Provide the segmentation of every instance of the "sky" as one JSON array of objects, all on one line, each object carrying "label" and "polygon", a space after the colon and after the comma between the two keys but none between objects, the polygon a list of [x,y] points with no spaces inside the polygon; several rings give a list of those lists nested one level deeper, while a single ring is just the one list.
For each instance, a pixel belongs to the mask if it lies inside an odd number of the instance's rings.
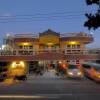
[{"label": "sky", "polygon": [[34,33],[36,34],[40,32],[46,31],[47,29],[51,29],[57,32],[64,33],[82,32],[89,33],[87,34],[92,33],[94,38],[94,42],[87,46],[90,48],[100,48],[100,28],[94,31],[95,30],[91,30],[89,31],[85,26],[84,28],[84,23],[86,20],[86,18],[84,14],[87,12],[95,12],[97,8],[96,7],[95,5],[91,6],[87,6],[85,2],[85,0],[0,0],[0,44],[2,44],[2,40],[5,36],[8,33],[12,34],[21,33],[26,33],[26,34],[30,33]]}]

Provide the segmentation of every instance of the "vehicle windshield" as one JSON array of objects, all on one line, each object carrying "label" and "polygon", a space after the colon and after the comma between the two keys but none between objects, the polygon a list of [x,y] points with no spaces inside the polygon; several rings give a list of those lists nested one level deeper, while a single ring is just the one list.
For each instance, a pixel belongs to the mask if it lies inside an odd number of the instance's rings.
[{"label": "vehicle windshield", "polygon": [[97,71],[100,71],[100,67],[95,67],[93,68]]},{"label": "vehicle windshield", "polygon": [[78,67],[75,65],[69,65],[68,68],[71,69],[76,69]]}]

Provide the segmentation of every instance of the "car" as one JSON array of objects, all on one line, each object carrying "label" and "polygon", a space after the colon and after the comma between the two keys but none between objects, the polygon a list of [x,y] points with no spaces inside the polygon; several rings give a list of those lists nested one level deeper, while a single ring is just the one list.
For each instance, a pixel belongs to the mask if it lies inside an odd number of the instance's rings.
[{"label": "car", "polygon": [[100,64],[94,63],[88,62],[90,63],[86,63],[82,64],[82,68],[85,76],[97,82],[100,82]]},{"label": "car", "polygon": [[70,78],[78,78],[82,79],[84,76],[83,72],[81,70],[78,66],[73,64],[69,64],[67,68],[67,76]]}]

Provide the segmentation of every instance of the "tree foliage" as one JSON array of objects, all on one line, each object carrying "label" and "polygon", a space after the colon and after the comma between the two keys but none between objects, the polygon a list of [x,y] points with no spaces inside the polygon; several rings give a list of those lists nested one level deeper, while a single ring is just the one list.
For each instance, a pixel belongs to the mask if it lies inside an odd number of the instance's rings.
[{"label": "tree foliage", "polygon": [[88,27],[89,31],[90,29],[94,29],[94,30],[98,28],[99,26],[100,28],[100,0],[86,0],[87,5],[97,4],[97,6],[99,6],[96,13],[95,14],[89,13],[90,14],[86,13],[85,15],[87,18],[87,20],[84,24],[85,27]]}]

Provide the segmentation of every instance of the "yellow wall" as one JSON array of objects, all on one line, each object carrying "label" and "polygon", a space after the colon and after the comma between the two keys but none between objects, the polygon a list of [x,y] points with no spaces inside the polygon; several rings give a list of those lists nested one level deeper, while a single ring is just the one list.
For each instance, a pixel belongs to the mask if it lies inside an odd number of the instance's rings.
[{"label": "yellow wall", "polygon": [[40,44],[50,44],[48,43],[58,44],[59,42],[59,37],[58,36],[50,35],[51,34],[47,35],[41,36],[39,40]]}]

